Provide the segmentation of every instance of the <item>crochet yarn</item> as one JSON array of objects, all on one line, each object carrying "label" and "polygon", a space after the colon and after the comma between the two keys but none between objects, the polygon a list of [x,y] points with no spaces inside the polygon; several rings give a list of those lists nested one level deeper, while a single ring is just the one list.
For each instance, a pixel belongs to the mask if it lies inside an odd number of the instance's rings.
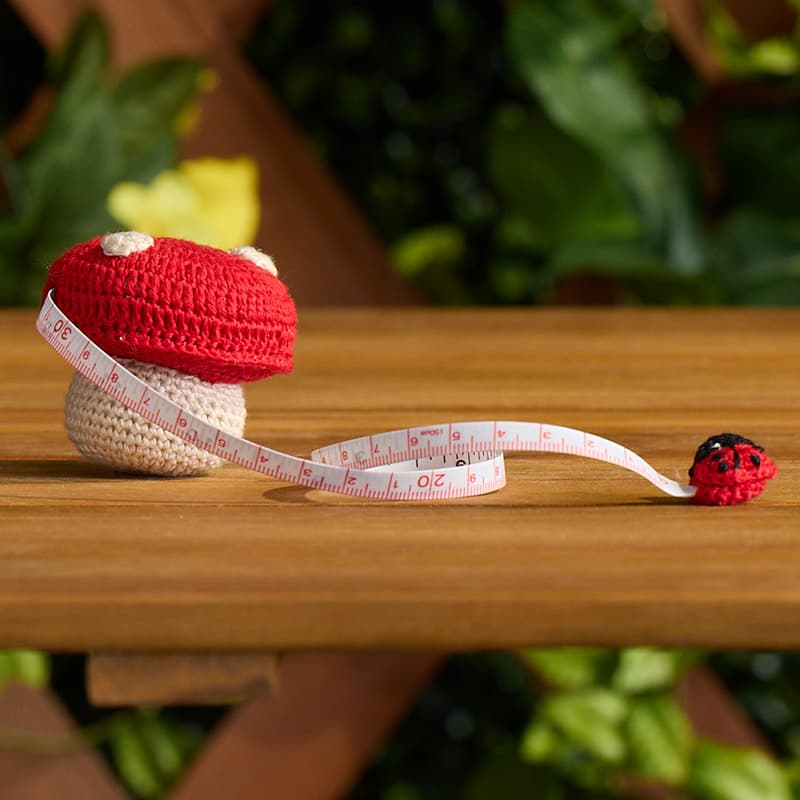
[{"label": "crochet yarn", "polygon": [[194,375],[209,383],[241,383],[291,371],[293,342],[296,334],[296,309],[287,288],[269,267],[272,262],[263,253],[264,267],[254,263],[249,252],[230,253],[183,240],[150,237],[133,231],[93,239],[70,249],[52,264],[43,293],[55,288],[56,303],[91,340],[113,356],[152,363]]},{"label": "crochet yarn", "polygon": [[766,487],[767,481],[777,476],[777,466],[764,452],[764,448],[751,440],[737,434],[723,433],[709,438],[699,447],[689,472],[690,484],[697,490],[692,502],[707,505],[730,505],[743,503],[760,495]]},{"label": "crochet yarn", "polygon": [[[127,408],[76,372],[66,396],[65,423],[71,440],[87,459],[122,471],[167,476],[187,476],[203,474],[221,465],[223,460],[182,440]],[[196,377],[182,374],[172,369],[131,360],[120,360],[121,364],[155,389],[212,425],[240,437],[243,432],[246,412],[242,388],[238,385],[205,382]]]}]

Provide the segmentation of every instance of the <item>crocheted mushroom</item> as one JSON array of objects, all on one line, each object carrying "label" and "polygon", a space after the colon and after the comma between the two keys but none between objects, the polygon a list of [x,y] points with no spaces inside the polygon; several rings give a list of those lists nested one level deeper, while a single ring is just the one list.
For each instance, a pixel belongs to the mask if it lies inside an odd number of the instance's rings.
[{"label": "crocheted mushroom", "polygon": [[[226,252],[184,240],[154,237],[131,230],[94,239],[71,248],[52,264],[43,294],[54,288],[56,303],[88,337],[146,383],[211,424],[237,436],[243,433],[246,411],[241,384],[291,370],[296,324],[296,308],[270,257],[249,246]],[[87,459],[126,471],[173,476],[199,475],[220,465],[223,460],[187,443],[131,411],[76,372],[66,396],[65,422],[72,442]]]}]

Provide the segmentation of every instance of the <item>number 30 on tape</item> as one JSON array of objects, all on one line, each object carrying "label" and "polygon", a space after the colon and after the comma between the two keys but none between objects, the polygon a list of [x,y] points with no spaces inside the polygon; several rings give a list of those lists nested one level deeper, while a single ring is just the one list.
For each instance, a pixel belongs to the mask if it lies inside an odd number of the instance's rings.
[{"label": "number 30 on tape", "polygon": [[221,431],[178,405],[139,379],[85,336],[57,306],[50,291],[44,302],[35,326],[50,346],[79,372],[125,406],[187,442],[251,470],[298,485],[348,495],[386,500],[438,500],[485,494],[505,486],[503,451],[533,451],[577,455],[611,463],[639,474],[668,495],[685,498],[693,497],[696,489],[663,476],[639,456],[616,442],[571,428],[534,422],[504,421],[454,422],[393,431],[346,441],[317,449],[305,460]]}]

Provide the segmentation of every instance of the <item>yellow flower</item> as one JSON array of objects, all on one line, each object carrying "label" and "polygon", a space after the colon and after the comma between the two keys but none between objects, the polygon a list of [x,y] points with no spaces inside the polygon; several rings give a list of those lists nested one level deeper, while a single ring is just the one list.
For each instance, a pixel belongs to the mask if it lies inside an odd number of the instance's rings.
[{"label": "yellow flower", "polygon": [[257,188],[258,176],[256,164],[249,157],[231,159],[206,158],[183,161],[175,169],[162,172],[149,184],[122,182],[113,188],[108,198],[108,208],[111,215],[126,228],[143,231],[155,236],[165,236],[187,239],[224,249],[252,243],[258,227],[260,213]]}]

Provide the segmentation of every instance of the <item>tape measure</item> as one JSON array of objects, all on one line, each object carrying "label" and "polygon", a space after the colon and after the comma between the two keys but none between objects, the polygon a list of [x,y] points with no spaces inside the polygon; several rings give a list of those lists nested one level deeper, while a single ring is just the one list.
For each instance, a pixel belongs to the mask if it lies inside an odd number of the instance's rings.
[{"label": "tape measure", "polygon": [[534,422],[504,421],[455,422],[398,430],[349,440],[317,449],[306,459],[281,452],[220,430],[165,397],[126,369],[93,342],[57,307],[51,290],[45,299],[35,326],[42,336],[73,368],[125,406],[183,440],[224,459],[273,478],[307,487],[341,494],[385,500],[441,500],[492,493],[506,485],[503,451],[534,451],[581,456],[615,464],[642,476],[668,495],[691,499],[696,489],[663,476],[639,456],[616,442],[572,428]]}]

